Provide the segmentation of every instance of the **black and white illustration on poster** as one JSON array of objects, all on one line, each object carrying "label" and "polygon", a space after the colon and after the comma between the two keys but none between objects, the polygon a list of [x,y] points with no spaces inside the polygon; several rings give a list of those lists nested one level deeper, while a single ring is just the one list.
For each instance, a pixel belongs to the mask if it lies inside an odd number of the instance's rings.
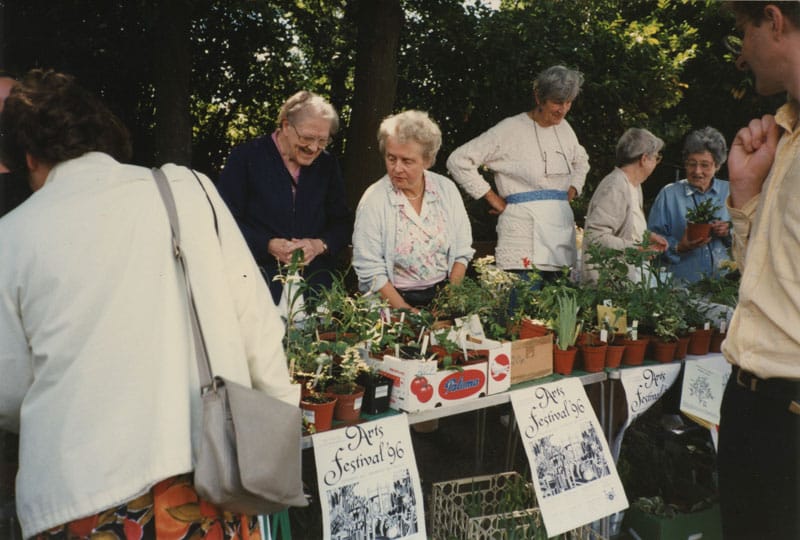
[{"label": "black and white illustration on poster", "polygon": [[722,355],[718,354],[686,362],[681,395],[680,409],[694,420],[710,429],[719,424],[721,403],[724,390],[731,373],[731,366]]},{"label": "black and white illustration on poster", "polygon": [[549,537],[565,532],[623,510],[628,507],[627,499],[599,422],[579,379],[564,379],[559,381],[512,392],[511,399],[522,439],[534,478],[534,485],[546,530]]},{"label": "black and white illustration on poster", "polygon": [[426,538],[423,498],[406,415],[398,415],[387,418],[315,434],[313,440],[325,540],[413,540]]},{"label": "black and white illustration on poster", "polygon": [[611,450],[615,460],[619,457],[619,453],[626,429],[630,426],[633,421],[649,409],[652,405],[658,401],[675,382],[679,375],[681,367],[679,363],[662,364],[623,369],[618,372],[622,386],[624,390],[627,403],[627,419],[612,441]]}]

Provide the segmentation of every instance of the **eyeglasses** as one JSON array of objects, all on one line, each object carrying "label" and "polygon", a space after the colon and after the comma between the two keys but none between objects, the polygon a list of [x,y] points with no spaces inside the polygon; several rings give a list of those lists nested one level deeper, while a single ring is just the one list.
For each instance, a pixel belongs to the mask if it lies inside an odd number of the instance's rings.
[{"label": "eyeglasses", "polygon": [[662,161],[663,157],[662,153],[661,152],[657,152],[659,153],[650,156],[655,160],[656,164],[658,164]]},{"label": "eyeglasses", "polygon": [[732,54],[737,57],[741,55],[742,51],[743,42],[741,37],[734,35],[728,35],[723,38],[722,42],[724,47]]},{"label": "eyeglasses", "polygon": [[323,149],[333,141],[332,137],[318,138],[311,136],[306,135],[302,135],[293,124],[289,124],[295,132],[300,143],[304,146],[310,146],[316,142],[317,148]]},{"label": "eyeglasses", "polygon": [[[557,163],[551,163],[550,167],[562,172],[550,172],[548,169],[548,152],[542,152],[542,158],[544,162],[544,173],[546,177],[552,177],[550,178],[559,177],[570,176],[572,172],[569,162],[564,152],[560,151],[555,151],[554,154],[561,156],[566,167],[566,172],[563,172],[563,167],[561,167],[561,159],[550,160]],[[552,151],[549,155],[553,155]]]},{"label": "eyeglasses", "polygon": [[690,160],[685,163],[686,168],[689,169],[699,168],[702,170],[712,170],[715,166],[714,162],[702,161],[699,162],[694,160]]}]

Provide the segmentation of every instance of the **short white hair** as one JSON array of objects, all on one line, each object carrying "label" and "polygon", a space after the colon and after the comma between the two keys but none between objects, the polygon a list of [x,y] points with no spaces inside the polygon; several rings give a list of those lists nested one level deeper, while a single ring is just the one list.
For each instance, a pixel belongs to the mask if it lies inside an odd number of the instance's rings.
[{"label": "short white hair", "polygon": [[426,112],[415,110],[407,110],[385,118],[380,125],[378,132],[378,143],[381,154],[385,154],[386,139],[390,136],[394,137],[402,143],[415,142],[421,145],[423,152],[423,158],[432,164],[441,146],[442,136],[440,128],[429,116]]}]

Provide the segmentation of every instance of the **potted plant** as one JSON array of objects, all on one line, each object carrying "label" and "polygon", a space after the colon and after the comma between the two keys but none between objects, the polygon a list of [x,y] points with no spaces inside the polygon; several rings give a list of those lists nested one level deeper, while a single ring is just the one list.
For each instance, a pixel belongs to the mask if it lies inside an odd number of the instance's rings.
[{"label": "potted plant", "polygon": [[554,371],[560,374],[567,375],[571,374],[574,364],[577,349],[575,343],[580,330],[581,326],[577,319],[579,308],[575,297],[567,294],[558,297],[558,314],[556,318],[556,347],[553,351]]},{"label": "potted plant", "polygon": [[324,369],[325,362],[330,359],[320,355],[320,369],[310,376],[304,384],[304,390],[301,396],[300,406],[302,411],[303,417],[304,430],[310,434],[331,430],[337,399],[323,391],[329,376]]},{"label": "potted plant", "polygon": [[579,346],[580,352],[583,359],[583,369],[588,372],[598,372],[603,370],[606,363],[607,343],[600,340],[599,335],[599,330],[596,329],[595,331],[586,333],[586,338],[583,344]]},{"label": "potted plant", "polygon": [[331,366],[331,380],[327,388],[327,392],[336,397],[337,402],[334,413],[335,419],[347,422],[354,422],[359,419],[365,388],[357,384],[357,380],[362,372],[370,370],[363,359],[359,348],[351,346],[344,350],[339,360]]},{"label": "potted plant", "polygon": [[618,339],[617,328],[617,322],[624,312],[620,307],[612,311],[614,318],[613,322],[608,316],[604,318],[602,324],[602,329],[606,331],[607,338],[606,368],[616,368],[620,365],[624,354],[625,346],[622,342],[622,339]]},{"label": "potted plant", "polygon": [[720,210],[720,206],[714,204],[713,199],[707,199],[697,204],[692,208],[688,208],[685,216],[687,221],[686,232],[689,242],[710,237],[711,223],[717,219],[716,212]]}]

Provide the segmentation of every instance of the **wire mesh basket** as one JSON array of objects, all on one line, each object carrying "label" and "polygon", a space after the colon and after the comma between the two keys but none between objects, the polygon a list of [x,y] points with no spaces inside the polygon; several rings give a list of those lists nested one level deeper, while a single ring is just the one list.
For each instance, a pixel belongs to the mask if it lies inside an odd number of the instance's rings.
[{"label": "wire mesh basket", "polygon": [[[543,540],[548,538],[536,500],[533,486],[516,471],[491,475],[479,476],[435,483],[432,487],[431,503],[432,517],[432,539],[437,540]],[[602,535],[587,524],[557,537],[566,540],[606,540]]]}]

